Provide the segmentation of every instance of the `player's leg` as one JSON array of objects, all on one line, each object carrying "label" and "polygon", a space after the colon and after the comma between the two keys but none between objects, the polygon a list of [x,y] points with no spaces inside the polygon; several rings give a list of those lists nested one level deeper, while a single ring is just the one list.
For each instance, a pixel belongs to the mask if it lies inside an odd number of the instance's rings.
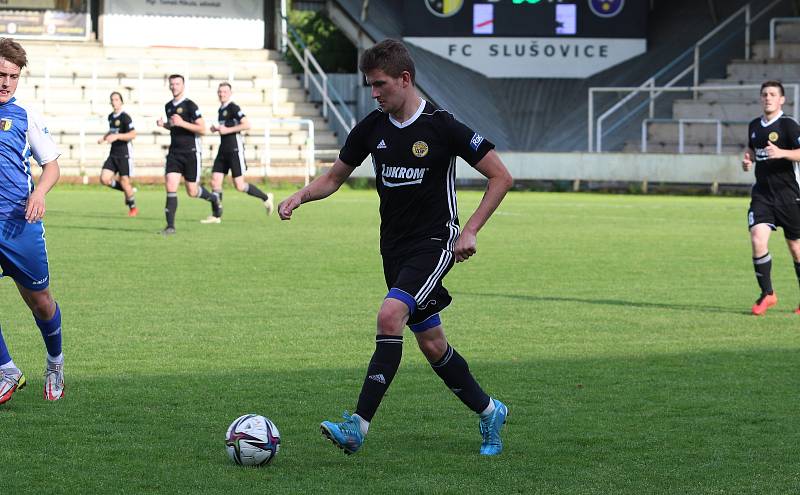
[{"label": "player's leg", "polygon": [[23,299],[32,311],[35,322],[40,331],[46,347],[46,358],[44,396],[46,400],[53,401],[58,400],[64,396],[64,359],[62,349],[62,331],[61,312],[59,306],[53,299],[48,289],[38,290],[32,290],[17,283],[19,291]]},{"label": "player's leg", "polygon": [[[794,266],[795,274],[800,284],[800,210],[796,205],[792,204],[782,207],[778,207],[778,223],[782,226],[788,249],[792,257]],[[800,306],[793,311],[800,316]]]},{"label": "player's leg", "polygon": [[221,218],[223,210],[223,182],[226,174],[222,171],[217,170],[216,159],[215,162],[215,167],[212,173],[211,185],[212,193],[217,197],[217,204],[215,209],[213,202],[212,205],[212,216],[214,217]]},{"label": "player's leg", "polygon": [[212,204],[212,208],[216,208],[218,201],[217,197],[199,183],[201,160],[201,156],[199,152],[192,157],[187,154],[186,158],[187,162],[183,175],[185,183],[185,187],[187,194],[191,197],[208,201]]},{"label": "player's leg", "polygon": [[753,264],[756,277],[761,293],[751,309],[753,315],[763,315],[769,308],[778,302],[772,286],[771,275],[772,259],[768,249],[768,245],[771,232],[776,229],[776,221],[771,207],[752,200],[748,215],[748,221],[751,243]]},{"label": "player's leg", "polygon": [[116,190],[123,191],[122,186],[114,179],[116,171],[113,167],[113,161],[110,156],[106,161],[101,171],[100,180],[101,184]]},{"label": "player's leg", "polygon": [[358,400],[355,414],[349,415],[345,412],[343,422],[323,421],[320,426],[322,434],[347,454],[352,454],[360,448],[368,431],[369,425],[382,399],[389,387],[399,367],[402,355],[403,331],[408,315],[408,309],[405,303],[387,295],[378,313],[377,324],[376,347],[368,367]]},{"label": "player's leg", "polygon": [[503,446],[500,433],[508,414],[508,409],[506,405],[485,393],[471,373],[467,362],[448,342],[445,336],[438,312],[419,323],[410,325],[419,346],[434,371],[451,391],[469,408],[479,416],[479,429],[482,435],[482,442],[480,450],[481,455],[496,455],[502,452]]},{"label": "player's leg", "polygon": [[[1,329],[0,327],[0,404],[8,402],[16,391],[24,388],[26,381],[24,376],[12,359]],[[7,239],[0,238],[0,276],[15,276],[19,271],[16,265],[17,261],[16,256],[20,250],[14,245],[18,234],[22,232],[25,224],[24,220],[17,221],[9,220],[0,220],[0,230],[9,233]]]},{"label": "player's leg", "polygon": [[119,183],[125,195],[125,203],[129,210],[129,216],[135,216],[139,213],[136,207],[133,187],[131,181],[131,177],[133,173],[133,165],[131,157],[129,156],[120,156],[117,163],[119,178]]},{"label": "player's leg", "polygon": [[169,171],[169,167],[168,171],[165,175],[165,183],[166,197],[165,212],[167,225],[162,232],[164,235],[175,234],[175,220],[178,203],[177,191],[180,184],[181,173],[174,171]]},{"label": "player's leg", "polygon": [[266,209],[267,215],[271,215],[274,210],[274,195],[271,193],[265,193],[255,185],[245,182],[244,173],[247,169],[244,157],[243,150],[239,153],[235,154],[236,162],[231,164],[231,171],[235,186],[238,191],[245,193],[260,200]]}]

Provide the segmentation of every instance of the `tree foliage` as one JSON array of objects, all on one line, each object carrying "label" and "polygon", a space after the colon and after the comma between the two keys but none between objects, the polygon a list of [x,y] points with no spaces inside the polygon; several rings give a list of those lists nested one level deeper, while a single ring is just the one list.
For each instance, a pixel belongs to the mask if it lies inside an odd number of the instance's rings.
[{"label": "tree foliage", "polygon": [[[357,58],[357,52],[355,47],[327,16],[324,12],[302,11],[291,9],[288,18],[290,26],[294,29],[317,60],[325,72],[332,73],[351,73],[356,72]],[[295,72],[302,72],[302,67],[290,51],[286,55],[287,60]],[[290,39],[296,40],[290,33]],[[301,49],[295,41],[296,48]]]}]

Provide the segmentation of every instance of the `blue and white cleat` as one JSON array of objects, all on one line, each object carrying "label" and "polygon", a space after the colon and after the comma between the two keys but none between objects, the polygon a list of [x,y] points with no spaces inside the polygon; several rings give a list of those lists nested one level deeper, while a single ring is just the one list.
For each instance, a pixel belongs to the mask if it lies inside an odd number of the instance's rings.
[{"label": "blue and white cleat", "polygon": [[507,406],[498,400],[492,398],[495,408],[491,414],[480,418],[479,429],[483,439],[480,449],[480,454],[489,456],[501,454],[503,447],[500,432],[505,423],[508,412]]},{"label": "blue and white cleat", "polygon": [[355,453],[361,446],[364,440],[364,436],[361,431],[359,418],[351,416],[346,410],[343,415],[345,421],[338,423],[327,421],[323,421],[320,425],[320,429],[321,433],[340,449],[343,449],[345,454],[349,455]]}]

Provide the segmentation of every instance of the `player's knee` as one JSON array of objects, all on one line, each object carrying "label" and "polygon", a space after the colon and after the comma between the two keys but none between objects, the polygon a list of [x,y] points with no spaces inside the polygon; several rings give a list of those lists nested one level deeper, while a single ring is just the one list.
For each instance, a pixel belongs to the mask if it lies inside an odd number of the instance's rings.
[{"label": "player's knee", "polygon": [[425,339],[418,339],[418,345],[421,351],[426,357],[429,362],[438,362],[447,350],[447,340],[443,338]]},{"label": "player's knee", "polygon": [[237,183],[236,185],[236,189],[240,192],[245,192],[248,190],[248,186],[247,183],[240,183],[242,184]]},{"label": "player's knee", "polygon": [[394,310],[382,307],[377,316],[377,326],[379,333],[384,334],[393,334],[391,335],[402,333],[404,328],[403,315],[400,313]]},{"label": "player's knee", "polygon": [[30,294],[30,297],[26,298],[26,301],[33,314],[38,318],[44,320],[48,320],[52,318],[55,312],[55,304],[48,290],[42,292]]}]

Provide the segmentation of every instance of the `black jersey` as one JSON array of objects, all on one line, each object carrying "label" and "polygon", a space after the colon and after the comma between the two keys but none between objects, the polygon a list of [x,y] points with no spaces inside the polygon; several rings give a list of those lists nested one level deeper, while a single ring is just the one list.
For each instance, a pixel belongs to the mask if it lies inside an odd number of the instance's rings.
[{"label": "black jersey", "polygon": [[[199,136],[190,131],[180,127],[170,127],[171,142],[169,152],[194,152],[199,149]],[[170,101],[165,105],[165,110],[168,121],[173,114],[178,114],[185,121],[192,123],[202,117],[198,107],[195,103],[187,98],[183,98],[177,105]]]},{"label": "black jersey", "polygon": [[782,114],[766,123],[761,117],[750,122],[748,132],[749,136],[748,145],[755,153],[755,172],[756,182],[752,190],[752,196],[768,202],[777,204],[800,203],[800,169],[796,163],[786,159],[768,159],[766,149],[769,140],[780,149],[793,149],[800,148],[800,125],[793,119]]},{"label": "black jersey", "polygon": [[455,186],[456,155],[461,157],[473,167],[493,148],[493,144],[454,118],[452,114],[422,100],[417,113],[402,125],[381,110],[375,110],[355,126],[348,136],[339,156],[345,164],[355,167],[360,165],[368,154],[372,155],[378,195],[380,199],[381,233],[381,253],[385,255],[399,255],[422,249],[428,246],[452,250],[459,233]]},{"label": "black jersey", "polygon": [[[218,111],[218,123],[227,127],[233,127],[239,125],[245,116],[240,107],[232,101],[220,107]],[[237,132],[221,136],[220,152],[238,152],[242,142],[241,136],[241,132]]]},{"label": "black jersey", "polygon": [[[108,116],[109,134],[125,134],[135,129],[131,118],[126,112],[123,111],[118,114],[110,113]],[[130,155],[130,141],[123,141],[119,140],[111,143],[110,154],[116,156]]]}]

